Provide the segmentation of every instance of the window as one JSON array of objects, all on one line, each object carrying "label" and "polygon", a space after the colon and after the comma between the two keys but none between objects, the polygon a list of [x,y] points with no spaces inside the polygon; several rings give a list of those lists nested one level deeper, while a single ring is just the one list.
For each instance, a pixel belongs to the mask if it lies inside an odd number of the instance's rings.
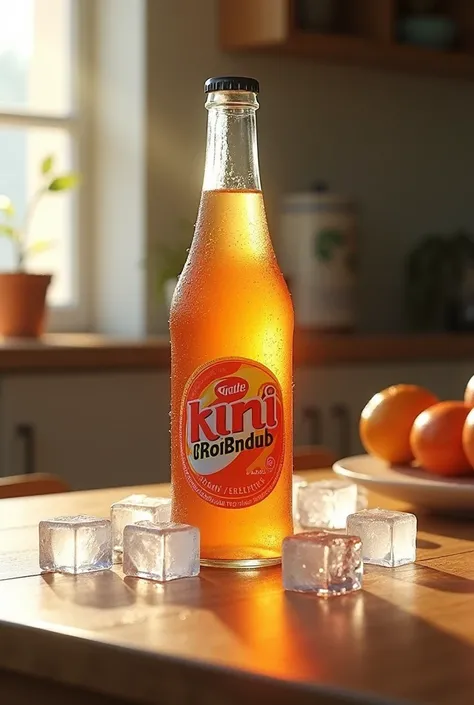
[{"label": "window", "polygon": [[[84,0],[0,0],[0,192],[11,197],[16,207],[16,218],[20,223],[25,217],[28,203],[40,185],[40,162],[51,153],[55,159],[55,171],[78,170],[83,173],[83,181],[87,181],[84,166],[83,113],[81,109],[79,75],[80,23]],[[33,256],[27,264],[29,271],[53,273],[53,281],[49,294],[49,302],[52,311],[50,328],[79,329],[85,325],[87,308],[80,282],[80,263],[83,255],[82,230],[88,229],[79,215],[85,212],[84,201],[86,190],[85,186],[80,191],[46,195],[38,204],[29,233],[29,241],[53,239],[54,247]],[[0,237],[0,270],[6,270],[15,265],[11,242]]]}]

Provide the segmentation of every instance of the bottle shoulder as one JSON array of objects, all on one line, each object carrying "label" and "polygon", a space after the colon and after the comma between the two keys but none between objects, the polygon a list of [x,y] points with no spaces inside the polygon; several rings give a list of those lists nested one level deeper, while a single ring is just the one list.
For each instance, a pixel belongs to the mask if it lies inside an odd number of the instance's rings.
[{"label": "bottle shoulder", "polygon": [[222,265],[218,268],[196,266],[191,259],[186,265],[178,281],[172,305],[170,320],[180,316],[193,317],[197,315],[214,316],[217,308],[245,317],[245,312],[258,310],[271,316],[293,318],[293,304],[286,282],[276,261],[265,265],[254,264],[245,266]]}]

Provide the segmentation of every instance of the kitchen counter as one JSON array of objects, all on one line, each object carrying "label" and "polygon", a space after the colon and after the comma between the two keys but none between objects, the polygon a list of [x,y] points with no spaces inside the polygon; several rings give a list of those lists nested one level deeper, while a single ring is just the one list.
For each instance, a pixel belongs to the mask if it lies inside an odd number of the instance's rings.
[{"label": "kitchen counter", "polygon": [[[168,369],[170,361],[170,349],[168,336],[160,336],[143,339],[124,339],[92,334],[47,334],[40,341],[18,340],[0,340],[0,373],[75,370]],[[408,362],[474,360],[474,335],[468,334],[451,335],[447,334],[412,335],[383,334],[379,335],[337,334],[318,334],[314,332],[298,332],[295,337],[295,363],[297,367],[342,364],[369,364],[396,362]]]},{"label": "kitchen counter", "polygon": [[78,334],[46,334],[41,340],[13,339],[15,340],[0,339],[0,373],[49,371],[104,370],[139,369],[148,370],[169,368],[170,359],[170,344],[167,336],[144,339],[125,339],[86,333]]}]

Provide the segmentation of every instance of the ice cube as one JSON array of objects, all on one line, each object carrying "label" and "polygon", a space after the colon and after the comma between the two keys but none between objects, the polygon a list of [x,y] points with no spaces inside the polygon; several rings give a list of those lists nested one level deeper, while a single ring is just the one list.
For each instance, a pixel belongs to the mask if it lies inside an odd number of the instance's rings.
[{"label": "ice cube", "polygon": [[394,567],[414,562],[416,558],[416,543],[417,521],[416,516],[410,513],[386,510],[377,508],[364,510],[349,516],[347,522],[347,533],[361,537],[362,543],[363,562],[388,567]]},{"label": "ice cube", "polygon": [[77,516],[62,516],[39,522],[39,560],[41,570],[76,574],[109,569],[112,564],[112,549],[111,526],[111,520],[82,515]]},{"label": "ice cube", "polygon": [[355,512],[357,508],[357,485],[340,480],[334,479],[308,483],[300,488],[298,494],[298,505],[299,523],[304,528],[343,529],[346,527],[347,516]]},{"label": "ice cube", "polygon": [[123,540],[123,570],[125,575],[139,577],[159,581],[168,581],[180,578],[198,576],[200,569],[200,538],[199,529],[188,525],[168,522],[160,524],[144,521],[125,526]]},{"label": "ice cube", "polygon": [[357,537],[325,532],[314,531],[297,534],[284,539],[282,553],[282,569],[283,585],[285,590],[303,592],[313,592],[321,596],[335,596],[359,590],[362,585],[363,566],[362,559],[361,540]]},{"label": "ice cube", "polygon": [[293,473],[292,480],[293,483],[292,488],[292,497],[293,515],[293,519],[295,523],[299,524],[298,500],[300,488],[306,485],[307,481],[301,476]]},{"label": "ice cube", "polygon": [[156,523],[169,522],[171,517],[171,501],[169,498],[157,497],[151,497],[144,494],[135,494],[127,497],[111,505],[112,534],[114,551],[122,553],[123,533],[124,527],[128,524],[132,524],[141,521],[150,521]]}]

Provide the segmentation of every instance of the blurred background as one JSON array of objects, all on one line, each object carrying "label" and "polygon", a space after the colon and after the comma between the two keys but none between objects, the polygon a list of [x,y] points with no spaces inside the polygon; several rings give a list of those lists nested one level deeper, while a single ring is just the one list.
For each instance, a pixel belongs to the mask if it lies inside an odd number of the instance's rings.
[{"label": "blurred background", "polygon": [[[63,475],[76,488],[168,479],[168,376],[167,303],[190,243],[202,183],[206,120],[202,82],[211,75],[228,74],[256,76],[262,85],[258,118],[261,175],[271,230],[279,260],[294,297],[297,318],[295,426],[296,444],[325,445],[339,457],[360,451],[357,423],[361,408],[374,392],[392,383],[415,381],[448,398],[458,398],[472,373],[474,314],[474,4],[468,0],[62,0],[0,0],[0,191],[13,199],[20,220],[40,182],[39,163],[50,153],[59,169],[80,171],[81,188],[41,202],[31,226],[31,237],[50,237],[56,245],[33,258],[28,270],[54,274],[48,297],[48,335],[36,344],[5,341],[0,351],[0,475],[46,469]],[[11,241],[0,237],[0,270],[14,267]]]}]

